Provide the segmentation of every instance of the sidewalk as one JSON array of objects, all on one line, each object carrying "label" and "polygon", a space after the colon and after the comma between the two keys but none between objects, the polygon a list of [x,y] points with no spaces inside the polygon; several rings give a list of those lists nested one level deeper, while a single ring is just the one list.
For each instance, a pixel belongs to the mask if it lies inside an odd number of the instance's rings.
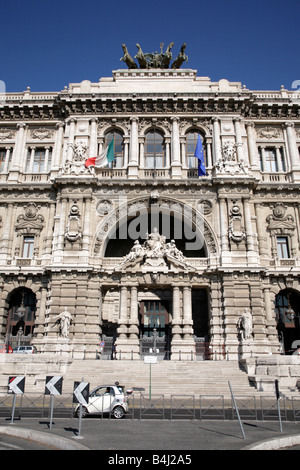
[{"label": "sidewalk", "polygon": [[[57,418],[53,420],[52,429],[49,429],[49,420],[23,418],[10,425],[10,420],[0,418],[0,433],[6,433],[44,443],[63,450],[104,450],[108,452],[104,455],[113,457],[117,451],[134,453],[136,451],[144,450],[149,455],[164,451],[173,451],[186,454],[190,451],[203,450],[236,450],[249,449],[262,442],[272,440],[272,445],[275,449],[292,445],[300,446],[300,423],[288,422],[282,422],[283,433],[280,432],[279,423],[275,421],[243,421],[244,439],[238,421],[206,420],[199,421],[185,420],[170,421],[152,420],[103,420],[95,418],[82,419],[80,436],[78,436],[79,419],[67,419]],[[262,447],[270,450],[270,443]]]}]

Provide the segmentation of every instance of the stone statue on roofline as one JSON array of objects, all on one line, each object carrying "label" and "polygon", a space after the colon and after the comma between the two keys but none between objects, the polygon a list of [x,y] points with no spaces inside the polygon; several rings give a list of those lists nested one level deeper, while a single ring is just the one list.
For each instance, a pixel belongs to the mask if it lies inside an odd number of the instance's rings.
[{"label": "stone statue on roofline", "polygon": [[[138,51],[134,58],[131,57],[125,44],[122,45],[123,50],[124,54],[120,60],[125,62],[129,69],[135,69],[139,68],[134,59],[138,61],[140,69],[168,69],[170,65],[172,58],[172,53],[171,51],[175,43],[171,42],[163,53],[163,49],[164,43],[160,43],[160,52],[157,51],[152,53],[144,53],[139,43],[136,44]],[[181,48],[180,52],[177,57],[174,61],[171,66],[172,69],[180,68],[183,62],[188,61],[188,57],[185,53],[186,44],[184,43]]]}]

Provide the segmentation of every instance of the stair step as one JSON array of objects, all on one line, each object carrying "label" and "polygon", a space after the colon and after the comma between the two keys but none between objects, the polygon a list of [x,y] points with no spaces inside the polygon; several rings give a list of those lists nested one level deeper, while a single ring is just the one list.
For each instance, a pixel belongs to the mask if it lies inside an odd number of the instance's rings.
[{"label": "stair step", "polygon": [[[45,386],[45,379],[47,375],[63,375],[63,393],[67,395],[73,392],[74,382],[83,380],[90,383],[90,389],[102,384],[109,384],[117,381],[127,389],[132,387],[145,390],[145,394],[149,393],[150,377],[150,369],[149,364],[145,364],[141,361],[132,361],[128,360],[114,361],[88,360],[75,360],[63,361],[58,358],[44,358],[35,356],[17,359],[10,357],[0,363],[0,394],[8,383],[8,375],[26,375],[25,390],[29,391],[43,393]],[[229,380],[235,394],[243,396],[271,396],[270,392],[260,392],[250,385],[247,373],[242,370],[237,362],[231,361],[197,361],[193,362],[175,361],[162,361],[151,365],[151,388],[152,394],[168,396],[175,395],[181,396],[186,395],[209,395],[230,397]],[[293,395],[299,395],[299,391],[294,391]]]}]

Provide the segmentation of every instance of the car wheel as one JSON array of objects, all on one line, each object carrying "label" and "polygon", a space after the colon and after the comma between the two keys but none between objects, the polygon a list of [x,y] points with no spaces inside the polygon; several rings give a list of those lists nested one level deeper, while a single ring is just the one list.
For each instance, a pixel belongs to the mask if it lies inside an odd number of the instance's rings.
[{"label": "car wheel", "polygon": [[124,417],[125,413],[125,412],[122,406],[119,406],[115,407],[113,411],[113,415],[116,419],[120,419]]},{"label": "car wheel", "polygon": [[[87,408],[84,406],[82,406],[82,408],[81,417],[83,418],[87,416],[88,412]],[[80,407],[78,407],[78,409],[76,411],[76,417],[79,418],[80,416]]]}]

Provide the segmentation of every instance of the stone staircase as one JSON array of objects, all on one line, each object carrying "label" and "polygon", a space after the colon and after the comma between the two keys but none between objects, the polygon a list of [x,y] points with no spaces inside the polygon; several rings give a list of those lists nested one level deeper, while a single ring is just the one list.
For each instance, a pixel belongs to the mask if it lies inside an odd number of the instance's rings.
[{"label": "stone staircase", "polygon": [[[148,395],[150,384],[150,364],[146,364],[142,361],[118,360],[114,361],[96,360],[77,360],[57,358],[43,355],[17,357],[14,355],[1,356],[0,361],[0,394],[7,393],[8,376],[21,375],[26,375],[25,393],[35,392],[43,394],[45,389],[45,379],[47,375],[63,375],[63,395],[72,394],[75,381],[83,380],[90,383],[90,390],[99,385],[109,385],[117,381],[127,389],[133,388]],[[260,392],[249,382],[247,373],[239,367],[238,363],[234,361],[197,361],[193,362],[179,361],[161,361],[156,364],[151,364],[151,395],[163,395],[168,398],[172,395],[209,395],[230,397],[229,380],[235,396],[249,396],[273,395],[273,392]]]}]

